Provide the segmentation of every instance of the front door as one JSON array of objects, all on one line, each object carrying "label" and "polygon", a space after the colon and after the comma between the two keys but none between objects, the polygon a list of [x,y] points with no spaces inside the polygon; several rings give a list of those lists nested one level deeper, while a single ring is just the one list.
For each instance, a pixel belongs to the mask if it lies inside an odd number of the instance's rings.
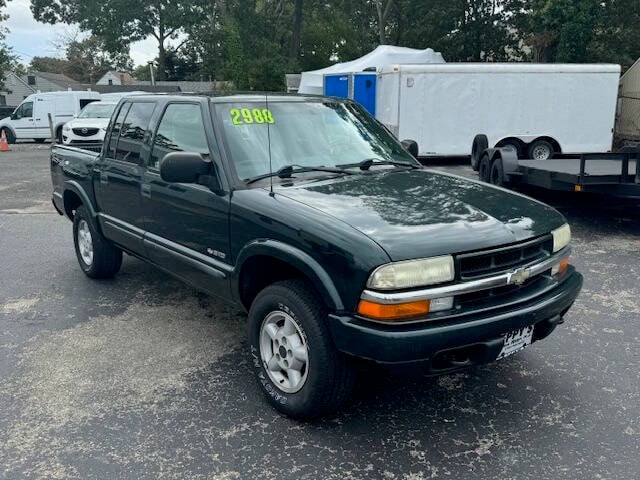
[{"label": "front door", "polygon": [[198,152],[219,166],[219,155],[213,138],[208,144],[204,121],[210,122],[210,114],[202,110],[203,106],[199,103],[168,103],[159,123],[154,139],[150,159],[143,177],[142,192],[142,204],[145,220],[145,244],[147,255],[152,261],[197,287],[215,295],[226,297],[230,295],[229,275],[232,270],[229,245],[228,217],[229,213],[229,194],[217,195],[204,185],[196,184],[169,183],[162,180],[159,171],[161,159],[168,153],[178,151]]},{"label": "front door", "polygon": [[134,253],[145,254],[142,244],[143,232],[143,223],[141,211],[141,178],[144,164],[149,153],[150,141],[149,123],[155,107],[154,102],[124,102],[121,107],[116,118],[102,162],[98,165],[94,179],[100,212],[100,220],[107,237]]},{"label": "front door", "polygon": [[27,102],[23,102],[14,112],[11,123],[17,139],[31,138],[35,135],[35,131],[33,113],[34,104],[32,100]]}]

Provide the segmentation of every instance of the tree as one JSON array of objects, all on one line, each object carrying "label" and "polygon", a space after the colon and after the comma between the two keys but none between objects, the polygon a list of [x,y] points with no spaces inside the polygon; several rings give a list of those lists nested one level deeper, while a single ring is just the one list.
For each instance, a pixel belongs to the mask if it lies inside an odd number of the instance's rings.
[{"label": "tree", "polygon": [[379,41],[380,44],[386,44],[386,33],[387,21],[390,11],[390,9],[394,2],[394,0],[374,0],[375,5],[377,14],[378,25]]},{"label": "tree", "polygon": [[[198,15],[202,0],[149,0],[132,2],[128,0],[31,0],[31,9],[36,20],[47,23],[77,23],[82,30],[89,31],[103,39],[105,48],[112,54],[121,54],[127,50],[131,42],[153,36],[158,44],[158,80],[166,79],[167,40],[176,38],[200,19]],[[174,49],[179,50],[182,44]]]},{"label": "tree", "polygon": [[43,71],[64,74],[73,79],[84,83],[94,83],[108,71],[113,70],[128,71],[132,70],[132,61],[127,54],[113,55],[105,51],[102,39],[93,35],[80,40],[76,33],[56,41],[56,46],[65,53],[65,58],[47,57],[33,57],[28,68],[33,71]]},{"label": "tree", "polygon": [[2,11],[6,5],[6,0],[0,0],[0,90],[3,90],[5,86],[4,83],[7,73],[13,70],[16,60],[11,48],[5,43],[5,36],[7,31],[6,27],[2,23],[9,17],[5,14]]}]

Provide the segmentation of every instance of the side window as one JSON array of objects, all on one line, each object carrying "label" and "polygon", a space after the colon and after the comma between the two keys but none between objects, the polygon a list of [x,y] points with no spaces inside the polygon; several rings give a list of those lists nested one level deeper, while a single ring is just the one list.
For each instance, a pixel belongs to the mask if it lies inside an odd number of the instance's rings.
[{"label": "side window", "polygon": [[112,129],[111,134],[109,141],[108,151],[107,158],[115,158],[116,151],[118,140],[123,122],[126,115],[131,105],[130,101],[122,104]]},{"label": "side window", "polygon": [[200,105],[194,104],[169,104],[164,113],[157,130],[148,167],[158,169],[160,162],[167,153],[178,151],[184,151],[201,153],[205,157],[209,155],[209,150],[201,112]]},{"label": "side window", "polygon": [[120,137],[117,144],[115,157],[116,159],[133,163],[139,163],[144,140],[155,105],[155,103],[145,102],[133,102],[128,113],[120,129]]},{"label": "side window", "polygon": [[33,115],[33,102],[25,102],[20,105],[16,111],[16,116],[18,119],[21,118],[31,118]]}]

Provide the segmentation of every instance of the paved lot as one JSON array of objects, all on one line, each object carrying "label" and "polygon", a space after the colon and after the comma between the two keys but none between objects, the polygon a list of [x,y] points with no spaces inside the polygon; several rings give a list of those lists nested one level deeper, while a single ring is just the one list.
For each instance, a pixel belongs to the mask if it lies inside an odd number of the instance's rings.
[{"label": "paved lot", "polygon": [[[0,479],[43,478],[357,479],[416,480],[431,478],[593,478],[634,479],[640,470],[640,386],[638,382],[640,321],[640,222],[633,208],[611,209],[607,202],[572,201],[570,197],[546,197],[568,216],[574,231],[574,262],[585,275],[585,289],[563,326],[548,339],[503,362],[440,378],[394,378],[376,370],[361,376],[353,402],[339,415],[312,423],[297,423],[275,413],[261,400],[244,353],[244,319],[241,313],[193,290],[135,259],[126,258],[122,272],[114,281],[90,281],[76,265],[71,238],[71,224],[51,209],[47,147],[21,145],[16,151],[0,154],[0,250],[3,260],[0,272]],[[440,165],[435,167],[470,176],[466,164]]]}]

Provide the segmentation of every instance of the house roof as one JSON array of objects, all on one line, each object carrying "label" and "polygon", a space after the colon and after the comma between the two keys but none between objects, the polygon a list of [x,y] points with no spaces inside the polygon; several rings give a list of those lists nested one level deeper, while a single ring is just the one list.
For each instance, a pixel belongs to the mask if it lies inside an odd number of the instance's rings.
[{"label": "house roof", "polygon": [[28,72],[28,75],[34,75],[45,79],[51,82],[59,85],[65,88],[72,87],[78,88],[82,85],[75,80],[65,75],[60,73],[56,73],[35,71],[30,71],[32,72]]}]

